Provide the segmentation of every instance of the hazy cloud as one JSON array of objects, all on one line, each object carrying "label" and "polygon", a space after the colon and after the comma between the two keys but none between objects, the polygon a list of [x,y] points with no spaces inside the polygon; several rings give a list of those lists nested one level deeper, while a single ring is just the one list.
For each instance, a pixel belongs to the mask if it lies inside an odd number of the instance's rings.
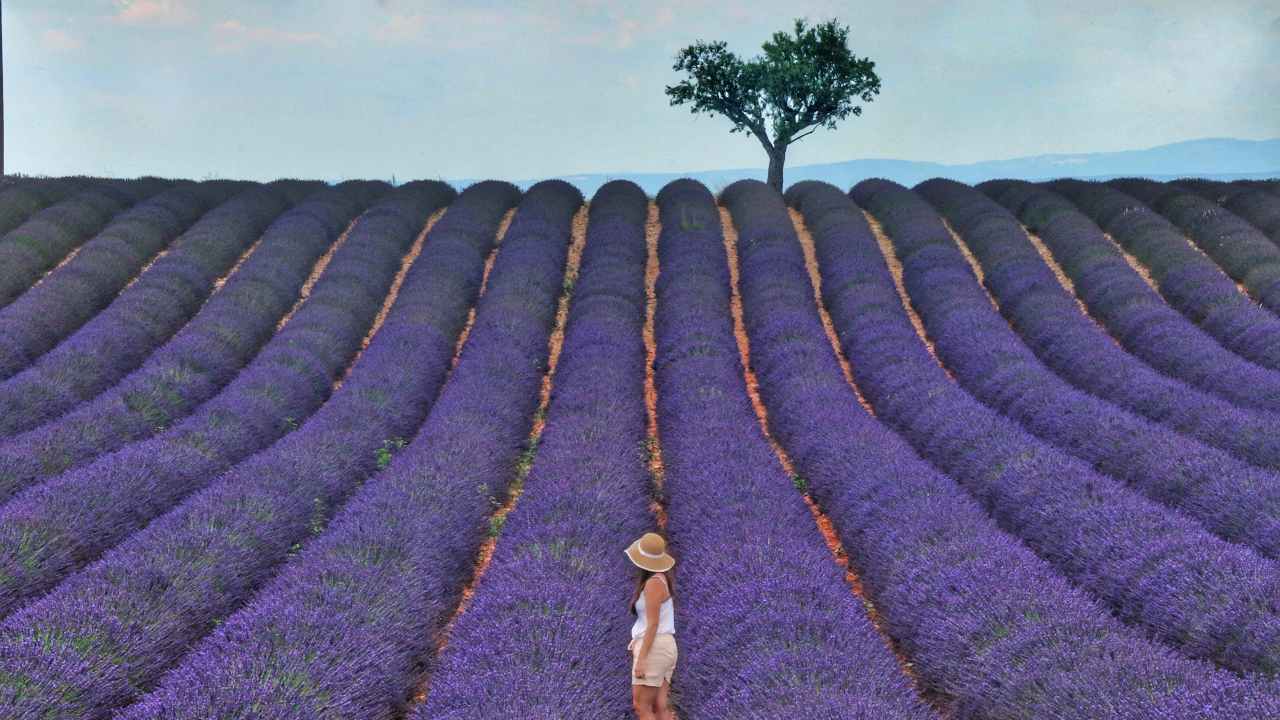
[{"label": "hazy cloud", "polygon": [[533,2],[517,7],[497,8],[451,0],[431,0],[427,2],[412,2],[408,0],[374,0],[373,5],[382,13],[373,30],[374,39],[382,45],[413,43],[429,44],[449,49],[481,48],[531,37],[546,37],[564,45],[620,50],[633,48],[673,25],[677,5],[666,2],[638,9],[635,5],[599,0],[573,0],[573,12],[566,12],[562,2]]},{"label": "hazy cloud", "polygon": [[56,29],[47,29],[41,33],[40,38],[42,46],[50,50],[58,52],[70,52],[78,50],[83,47],[84,41],[64,31]]},{"label": "hazy cloud", "polygon": [[418,44],[441,50],[461,50],[499,47],[510,41],[512,31],[527,24],[530,18],[519,10],[503,10],[469,6],[448,7],[448,3],[434,2],[415,6],[412,12],[400,11],[402,4],[388,0],[375,0],[379,6],[389,13],[373,27],[373,38],[382,45]]},{"label": "hazy cloud", "polygon": [[116,21],[128,24],[144,24],[153,23],[176,24],[184,23],[193,17],[191,9],[183,0],[115,0],[116,10],[114,17]]},{"label": "hazy cloud", "polygon": [[[960,162],[1028,155],[1128,149],[1205,136],[1280,137],[1280,16],[1275,0],[1227,0],[1206,13],[1203,0],[1080,0],[1070,3],[1005,0],[906,0],[894,3],[851,3],[847,0],[654,0],[646,4],[616,0],[69,0],[2,0],[4,11],[11,167],[26,172],[203,175],[213,170],[238,176],[401,177],[538,177],[556,173],[681,170],[758,166],[764,159],[754,139],[730,134],[723,119],[691,116],[684,108],[671,108],[661,89],[679,79],[671,64],[677,49],[697,40],[723,40],[742,57],[754,56],[772,32],[789,30],[795,17],[849,23],[854,52],[874,58],[885,88],[861,118],[805,139],[790,159],[794,165],[874,156]],[[132,92],[130,98],[88,97],[88,88]],[[234,117],[211,111],[236,106]],[[332,102],[337,87],[345,102]]]},{"label": "hazy cloud", "polygon": [[675,10],[673,4],[663,4],[647,6],[640,10],[631,4],[622,5],[605,3],[598,0],[576,0],[580,12],[569,22],[553,23],[562,30],[567,43],[606,49],[625,50],[633,47],[672,25],[675,18]]},{"label": "hazy cloud", "polygon": [[[390,16],[374,30],[375,37],[384,44],[397,44],[414,41],[423,37],[426,26],[427,16],[423,14],[396,14],[390,15]],[[385,0],[379,0],[379,4],[385,7]]]},{"label": "hazy cloud", "polygon": [[216,23],[212,29],[215,47],[218,51],[233,51],[256,45],[281,47],[325,44],[327,41],[324,35],[314,32],[300,32],[279,30],[270,27],[246,25],[238,20],[232,19]]}]

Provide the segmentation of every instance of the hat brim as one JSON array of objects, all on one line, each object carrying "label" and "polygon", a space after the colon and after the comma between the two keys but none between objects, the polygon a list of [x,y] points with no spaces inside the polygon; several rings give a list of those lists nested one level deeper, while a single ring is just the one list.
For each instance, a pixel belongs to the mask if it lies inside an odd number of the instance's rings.
[{"label": "hat brim", "polygon": [[664,572],[669,570],[675,565],[675,559],[665,552],[655,558],[641,554],[639,546],[639,539],[626,548],[625,553],[635,566],[651,572]]}]

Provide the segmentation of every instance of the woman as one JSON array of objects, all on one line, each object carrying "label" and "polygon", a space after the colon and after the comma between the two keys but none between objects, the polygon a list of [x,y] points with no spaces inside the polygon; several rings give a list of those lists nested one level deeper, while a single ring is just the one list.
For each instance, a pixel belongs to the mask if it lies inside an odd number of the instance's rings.
[{"label": "woman", "polygon": [[657,533],[647,533],[626,548],[627,557],[642,571],[632,601],[632,609],[637,618],[632,628],[629,649],[633,654],[632,676],[633,703],[638,720],[672,720],[668,702],[671,678],[677,660],[673,600],[674,585],[670,571],[676,562],[666,551],[666,541]]}]

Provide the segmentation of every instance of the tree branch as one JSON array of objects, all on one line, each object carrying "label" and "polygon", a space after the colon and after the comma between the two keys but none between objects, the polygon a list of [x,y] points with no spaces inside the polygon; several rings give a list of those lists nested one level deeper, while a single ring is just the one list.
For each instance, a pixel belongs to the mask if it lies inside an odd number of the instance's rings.
[{"label": "tree branch", "polygon": [[803,138],[811,134],[818,129],[817,126],[810,126],[810,129],[808,131],[793,137],[789,140],[788,144],[793,144]]},{"label": "tree branch", "polygon": [[861,108],[853,103],[859,98],[868,103],[881,87],[871,59],[854,56],[847,44],[849,29],[832,20],[811,27],[802,19],[795,21],[793,33],[777,32],[762,47],[763,55],[745,61],[728,50],[726,42],[698,42],[678,52],[674,69],[689,72],[690,78],[666,89],[673,105],[691,102],[693,113],[720,114],[733,123],[732,132],[750,133],[759,140],[770,156],[780,159],[787,147],[823,127],[834,129],[840,120],[861,114]]}]

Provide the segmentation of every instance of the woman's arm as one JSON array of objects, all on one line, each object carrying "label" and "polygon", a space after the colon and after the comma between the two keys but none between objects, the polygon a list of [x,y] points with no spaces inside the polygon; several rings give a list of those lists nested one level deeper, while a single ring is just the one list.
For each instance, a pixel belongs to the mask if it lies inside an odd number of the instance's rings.
[{"label": "woman's arm", "polygon": [[642,677],[644,664],[657,632],[660,615],[660,606],[666,600],[667,591],[664,585],[658,581],[656,577],[651,577],[646,583],[644,588],[646,627],[635,665],[635,673],[637,677]]}]

